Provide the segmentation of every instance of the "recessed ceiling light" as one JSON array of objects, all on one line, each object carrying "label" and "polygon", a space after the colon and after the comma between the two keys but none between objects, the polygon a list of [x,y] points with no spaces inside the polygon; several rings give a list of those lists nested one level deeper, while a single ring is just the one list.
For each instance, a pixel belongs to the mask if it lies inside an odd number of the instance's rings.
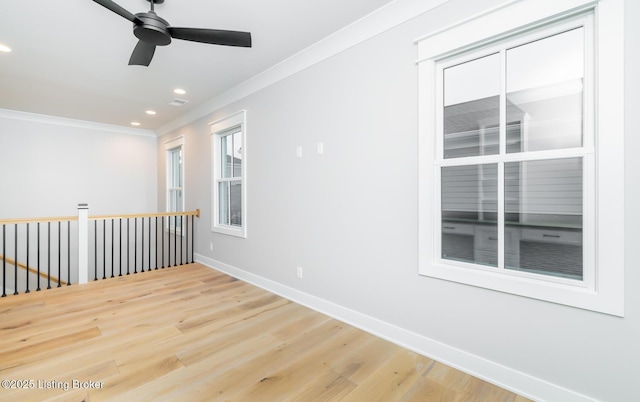
[{"label": "recessed ceiling light", "polygon": [[130,125],[134,126],[138,126],[142,125],[138,122],[134,121],[130,123],[132,124]]},{"label": "recessed ceiling light", "polygon": [[5,52],[7,53],[12,51],[13,50],[9,47],[3,44],[0,44],[0,52]]},{"label": "recessed ceiling light", "polygon": [[146,110],[145,114],[146,113],[148,115],[155,115],[157,114],[156,111],[152,110]]},{"label": "recessed ceiling light", "polygon": [[186,91],[184,89],[178,88],[176,89],[174,89],[174,93],[181,95],[187,94],[186,93]]}]

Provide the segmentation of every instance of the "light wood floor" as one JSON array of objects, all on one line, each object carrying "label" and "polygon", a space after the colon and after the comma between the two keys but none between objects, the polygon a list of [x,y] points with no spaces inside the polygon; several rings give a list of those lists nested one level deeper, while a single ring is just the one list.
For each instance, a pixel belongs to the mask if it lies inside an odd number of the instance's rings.
[{"label": "light wood floor", "polygon": [[[231,400],[240,401],[527,401],[525,399],[292,302],[198,264],[167,269],[0,299],[0,379],[14,381],[0,388],[0,401],[92,400],[144,401],[148,400],[193,401]],[[17,385],[32,389],[5,389]],[[92,389],[81,388],[92,385],[101,387]]]}]

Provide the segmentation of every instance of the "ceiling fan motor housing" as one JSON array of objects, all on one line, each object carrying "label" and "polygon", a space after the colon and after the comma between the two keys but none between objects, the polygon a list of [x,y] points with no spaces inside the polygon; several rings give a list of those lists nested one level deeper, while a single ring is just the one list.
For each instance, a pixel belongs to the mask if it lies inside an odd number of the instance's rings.
[{"label": "ceiling fan motor housing", "polygon": [[145,13],[139,13],[135,14],[143,23],[134,23],[133,31],[136,37],[144,42],[158,46],[164,46],[171,43],[171,36],[168,30],[169,24],[168,22],[160,17],[154,11],[150,11]]}]

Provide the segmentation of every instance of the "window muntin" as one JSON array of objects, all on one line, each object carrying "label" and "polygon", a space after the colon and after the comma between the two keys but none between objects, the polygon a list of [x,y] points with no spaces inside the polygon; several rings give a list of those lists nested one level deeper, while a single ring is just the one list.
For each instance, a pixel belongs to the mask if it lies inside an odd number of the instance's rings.
[{"label": "window muntin", "polygon": [[213,181],[212,185],[213,201],[213,207],[212,230],[218,232],[246,238],[246,182],[245,178],[246,172],[246,147],[245,112],[242,111],[212,124],[213,162]]},{"label": "window muntin", "polygon": [[[584,171],[582,159],[593,152],[583,147],[585,122],[583,87],[590,84],[585,81],[585,21],[578,26],[562,26],[523,36],[490,47],[440,61],[436,66],[438,86],[442,90],[437,103],[441,143],[435,163],[440,184],[440,224],[436,236],[442,263],[463,263],[469,268],[495,268],[506,274],[513,272],[534,278],[544,276],[546,280],[575,281],[577,285],[584,285],[582,233],[583,177],[593,178],[593,172]],[[560,262],[553,257],[557,255],[580,255],[571,261]]]}]

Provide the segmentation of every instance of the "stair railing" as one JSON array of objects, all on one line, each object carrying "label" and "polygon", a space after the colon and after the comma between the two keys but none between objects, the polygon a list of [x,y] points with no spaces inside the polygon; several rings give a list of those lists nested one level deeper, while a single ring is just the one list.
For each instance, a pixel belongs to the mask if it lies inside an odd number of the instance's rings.
[{"label": "stair railing", "polygon": [[6,297],[8,293],[17,294],[77,283],[86,283],[90,280],[96,280],[177,266],[194,262],[195,228],[195,218],[199,216],[199,210],[182,212],[89,216],[88,204],[78,204],[78,216],[0,220],[0,262],[2,297]]}]

